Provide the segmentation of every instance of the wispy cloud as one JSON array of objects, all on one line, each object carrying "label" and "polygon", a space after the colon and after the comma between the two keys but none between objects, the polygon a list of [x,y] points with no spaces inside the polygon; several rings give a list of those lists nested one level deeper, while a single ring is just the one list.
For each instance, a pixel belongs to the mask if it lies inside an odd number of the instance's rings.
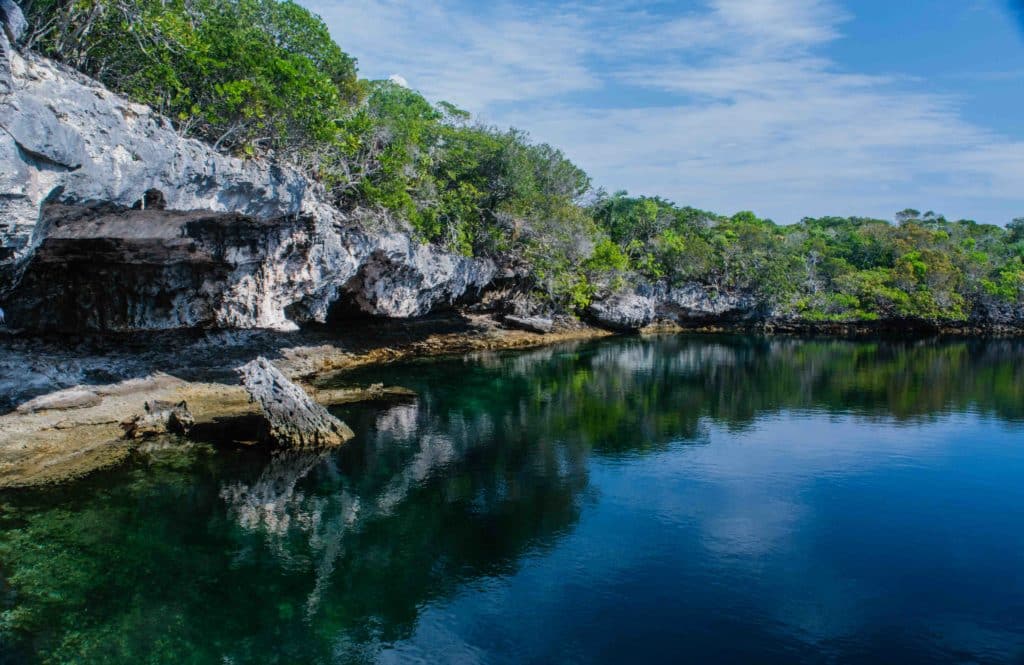
[{"label": "wispy cloud", "polygon": [[351,2],[312,0],[308,6],[322,15],[343,47],[360,57],[363,73],[383,78],[396,72],[433,99],[448,99],[500,124],[513,124],[563,148],[605,187],[666,196],[677,201],[728,212],[749,207],[786,223],[806,214],[863,214],[886,216],[908,204],[999,223],[1024,212],[1024,141],[1013,140],[966,121],[960,111],[966,99],[932,92],[926,83],[901,75],[896,62],[888,76],[851,71],[827,55],[852,15],[834,0],[706,0],[681,10],[677,3],[657,5],[627,0],[596,6],[591,3],[500,3],[492,5],[436,0],[390,0]]},{"label": "wispy cloud", "polygon": [[497,103],[535,100],[598,87],[601,79],[587,67],[583,57],[589,44],[587,27],[569,12],[552,7],[539,16],[510,7],[478,8],[435,0],[391,0],[347,2],[336,0],[314,0],[304,3],[324,19],[343,48],[360,58],[363,75],[382,78],[395,72],[405,78],[411,86],[436,99],[445,99],[479,112]]}]

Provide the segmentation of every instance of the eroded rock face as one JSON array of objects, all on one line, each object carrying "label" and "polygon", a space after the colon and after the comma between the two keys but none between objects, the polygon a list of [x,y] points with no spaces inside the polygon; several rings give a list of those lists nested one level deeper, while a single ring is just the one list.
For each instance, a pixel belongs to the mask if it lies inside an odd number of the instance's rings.
[{"label": "eroded rock face", "polygon": [[728,292],[718,291],[697,283],[691,283],[678,287],[667,287],[663,285],[653,290],[653,296],[656,302],[655,310],[656,318],[682,324],[709,321],[733,321],[757,318],[762,315],[758,301],[752,294],[739,292]]},{"label": "eroded rock face", "polygon": [[494,277],[493,263],[451,255],[397,233],[372,233],[328,204],[322,189],[296,171],[269,163],[223,156],[199,141],[181,138],[166,119],[109,91],[96,82],[36,55],[18,54],[9,42],[10,27],[0,32],[0,300],[12,328],[60,332],[153,330],[190,327],[292,329],[299,323],[325,320],[332,304],[342,298],[372,316],[415,317],[475,294]]},{"label": "eroded rock face", "polygon": [[592,303],[588,309],[588,313],[597,325],[612,330],[622,332],[634,332],[652,323],[655,316],[655,300],[649,296],[636,292],[626,292],[615,294],[607,298]]},{"label": "eroded rock face", "polygon": [[438,252],[429,246],[414,243],[406,236],[399,234],[389,234],[378,239],[372,252],[366,257],[356,277],[346,285],[345,290],[362,311],[377,316],[400,318],[421,316],[439,307],[450,305],[467,294],[477,294],[495,277],[495,266],[490,260],[479,260]]},{"label": "eroded rock face", "polygon": [[[50,213],[56,217],[36,249],[9,304],[10,319],[20,327],[48,331],[126,331],[197,327],[286,328],[291,325],[283,313],[286,306],[301,300],[328,302],[338,285],[330,280],[313,281],[318,275],[308,275],[319,235],[314,221],[304,217],[264,222],[237,214],[185,213],[162,211],[81,212],[64,209]],[[355,272],[355,262],[335,259],[335,280],[340,281]]]},{"label": "eroded rock face", "polygon": [[200,142],[181,138],[165,118],[112,93],[97,83],[36,55],[23,56],[8,47],[5,59],[14,90],[0,97],[0,174],[0,216],[4,221],[0,269],[15,269],[45,237],[45,229],[39,229],[43,202],[87,207],[99,204],[129,208],[145,201],[147,192],[159,192],[165,208],[184,211],[237,212],[263,221],[316,212],[319,205],[310,182],[294,171],[259,162],[236,159],[216,153]]},{"label": "eroded rock face", "polygon": [[1004,300],[994,296],[986,296],[981,298],[976,302],[970,316],[970,320],[972,324],[983,326],[991,326],[1013,328],[1019,328],[1024,327],[1024,307],[1014,302]]},{"label": "eroded rock face", "polygon": [[657,320],[673,322],[683,325],[707,322],[732,322],[763,319],[769,316],[753,294],[744,292],[723,292],[699,283],[691,283],[674,287],[661,283],[653,285],[641,285],[636,290],[618,293],[592,303],[587,312],[597,325],[620,332],[631,332],[641,329]]}]

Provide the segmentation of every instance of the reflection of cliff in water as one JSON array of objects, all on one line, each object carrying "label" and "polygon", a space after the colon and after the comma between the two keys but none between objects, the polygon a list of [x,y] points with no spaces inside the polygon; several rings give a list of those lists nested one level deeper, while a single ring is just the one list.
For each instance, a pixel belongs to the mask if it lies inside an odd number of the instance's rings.
[{"label": "reflection of cliff in water", "polygon": [[[328,594],[331,602],[347,602],[343,595],[382,592],[394,584],[394,592],[406,598],[398,618],[413,619],[415,605],[455,586],[462,577],[508,572],[526,548],[546,545],[572,525],[578,513],[578,498],[586,483],[585,460],[567,446],[515,435],[500,435],[488,412],[478,413],[472,420],[444,418],[414,402],[378,411],[364,408],[355,424],[363,434],[362,441],[337,454],[279,453],[254,480],[226,482],[220,491],[230,514],[242,529],[259,534],[282,561],[306,560],[315,576],[305,604],[307,615],[314,616]],[[411,581],[402,569],[423,565],[421,571]],[[375,552],[371,559],[346,556],[347,552]],[[331,582],[338,574],[347,581],[341,590]],[[515,481],[526,473],[531,477],[527,484]]]},{"label": "reflection of cliff in water", "polygon": [[465,587],[514,572],[526,556],[551,547],[573,530],[590,495],[589,475],[596,458],[641,455],[673,445],[703,445],[713,426],[746,427],[756,419],[787,410],[807,410],[900,422],[967,410],[1015,422],[1024,421],[1024,346],[1012,341],[875,344],[781,339],[664,337],[553,347],[522,353],[483,354],[469,359],[375,367],[343,379],[350,384],[377,382],[412,387],[420,396],[415,402],[390,406],[352,404],[337,411],[359,435],[348,446],[327,454],[266,454],[196,449],[100,475],[49,493],[0,496],[0,647],[14,654],[14,643],[54,661],[332,662],[373,658],[375,646],[409,636],[422,608]]},{"label": "reflection of cliff in water", "polygon": [[[282,654],[282,662],[333,661],[342,650],[347,660],[367,644],[409,636],[421,606],[451,593],[466,581],[512,572],[527,550],[549,547],[577,521],[587,481],[584,456],[568,445],[497,431],[488,412],[469,420],[414,403],[360,411],[361,440],[331,454],[281,453],[268,458],[254,454],[222,453],[217,461],[205,456],[184,467],[181,458],[154,470],[135,469],[96,476],[70,489],[72,503],[54,510],[23,501],[0,559],[13,574],[9,584],[20,589],[19,608],[0,628],[8,636],[24,632],[53,634],[56,644],[46,650],[61,657],[105,654],[111,641],[121,643],[124,653],[152,654],[152,644],[134,643],[132,635],[151,635],[150,622],[157,621],[168,638],[163,660],[263,662],[262,653]],[[218,643],[199,643],[194,626],[217,626]],[[28,542],[62,543],[43,557]],[[138,537],[108,541],[123,529],[138,530]],[[178,580],[170,585],[148,582],[154,575]],[[219,602],[209,603],[208,585],[215,585]],[[116,604],[96,603],[97,597],[124,598]],[[85,570],[89,575],[56,574],[52,571]],[[60,604],[52,602],[54,586],[59,587]]]}]

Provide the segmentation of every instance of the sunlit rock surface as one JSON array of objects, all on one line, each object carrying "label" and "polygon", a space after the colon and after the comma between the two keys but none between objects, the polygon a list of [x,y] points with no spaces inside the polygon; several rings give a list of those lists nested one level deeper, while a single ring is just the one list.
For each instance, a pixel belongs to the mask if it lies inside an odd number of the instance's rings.
[{"label": "sunlit rock surface", "polygon": [[616,331],[625,332],[636,331],[656,321],[664,321],[683,325],[713,322],[737,322],[769,319],[771,315],[753,293],[740,291],[734,292],[721,291],[700,283],[693,282],[677,286],[670,286],[666,284],[642,285],[632,291],[619,292],[593,302],[587,311],[594,324]]},{"label": "sunlit rock surface", "polygon": [[627,332],[636,331],[652,323],[655,313],[655,302],[653,298],[634,292],[627,292],[615,294],[605,299],[596,301],[588,307],[588,313],[593,321],[600,326],[614,331]]},{"label": "sunlit rock surface", "polygon": [[656,302],[655,310],[657,318],[682,323],[692,322],[752,319],[765,314],[759,301],[750,292],[728,292],[715,290],[701,284],[689,283],[678,287],[669,287],[662,285],[652,290],[652,295]]},{"label": "sunlit rock surface", "polygon": [[290,329],[306,321],[323,321],[338,298],[372,316],[415,317],[478,293],[494,276],[494,264],[451,255],[397,233],[372,232],[328,204],[320,187],[295,171],[271,163],[223,156],[199,141],[182,138],[166,119],[107,90],[95,81],[38,56],[18,53],[7,29],[0,43],[0,297],[12,327],[60,332],[150,330],[193,327]]},{"label": "sunlit rock surface", "polygon": [[350,428],[317,403],[302,389],[289,380],[265,358],[259,357],[239,368],[243,385],[259,408],[266,421],[263,436],[273,443],[284,447],[302,449],[320,449],[339,445],[353,438],[354,434]]}]

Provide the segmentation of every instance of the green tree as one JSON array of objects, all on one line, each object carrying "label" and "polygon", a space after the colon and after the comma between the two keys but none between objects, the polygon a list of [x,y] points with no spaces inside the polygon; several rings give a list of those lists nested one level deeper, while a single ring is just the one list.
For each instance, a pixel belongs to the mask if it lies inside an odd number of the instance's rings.
[{"label": "green tree", "polygon": [[25,5],[33,29],[29,42],[47,55],[59,59],[172,118],[181,131],[207,140],[217,148],[246,154],[273,153],[298,161],[307,160],[315,147],[332,141],[337,131],[336,121],[362,94],[356,75],[356,62],[332,41],[323,22],[294,2],[273,0],[32,0]]}]

